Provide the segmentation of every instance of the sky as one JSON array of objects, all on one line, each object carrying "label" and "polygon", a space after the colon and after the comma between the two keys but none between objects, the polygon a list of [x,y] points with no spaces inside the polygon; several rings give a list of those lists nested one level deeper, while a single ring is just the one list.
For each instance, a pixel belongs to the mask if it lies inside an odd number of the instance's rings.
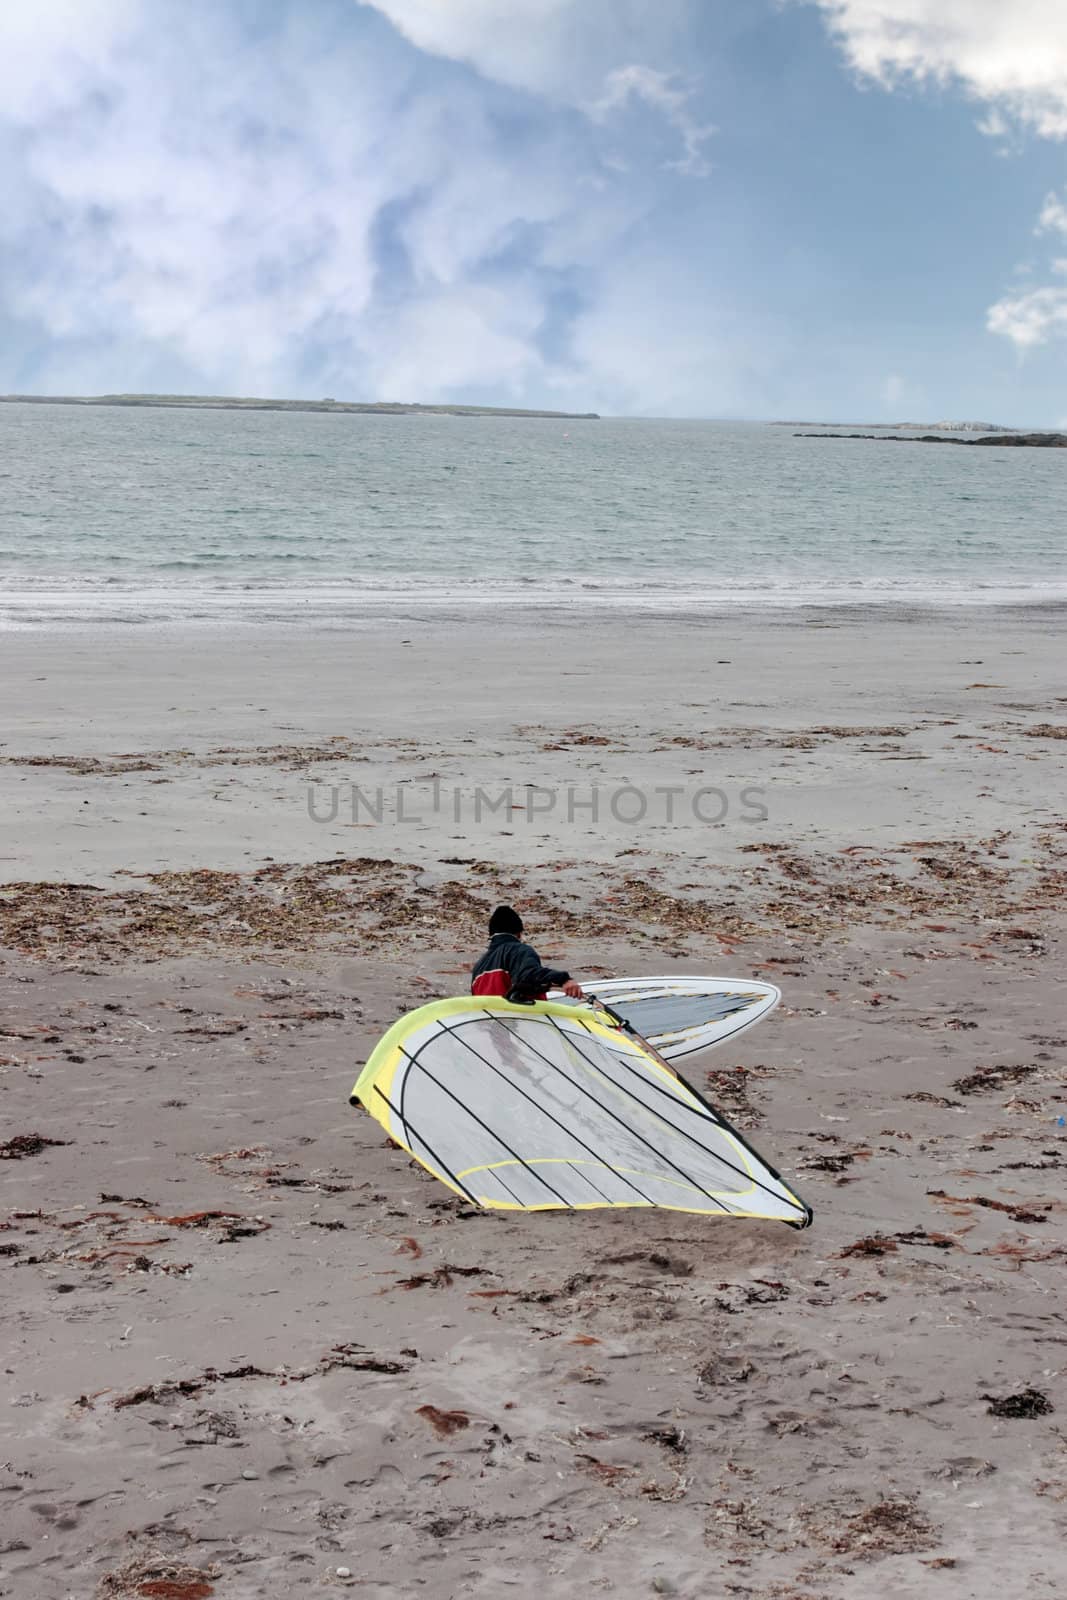
[{"label": "sky", "polygon": [[35,0],[0,12],[0,392],[87,394],[143,391],[518,405],[626,415],[888,421],[956,419],[1067,427],[1067,4],[1059,0],[389,0]]}]

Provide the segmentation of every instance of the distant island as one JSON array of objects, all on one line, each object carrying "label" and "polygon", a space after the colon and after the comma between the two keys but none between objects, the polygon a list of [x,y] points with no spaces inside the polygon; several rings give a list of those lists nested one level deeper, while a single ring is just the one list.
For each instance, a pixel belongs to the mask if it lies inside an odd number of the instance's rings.
[{"label": "distant island", "polygon": [[[1023,431],[1016,427],[992,423],[969,421],[940,421],[924,423],[902,422],[891,424],[865,424],[866,427],[889,430],[911,430],[919,432],[934,432],[1019,433]],[[805,420],[771,422],[770,426],[802,428],[845,428],[856,425],[840,422],[813,422]]]},{"label": "distant island", "polygon": [[1002,431],[992,435],[973,438],[947,437],[943,434],[910,434],[843,432],[797,432],[794,437],[816,439],[855,439],[882,442],[925,442],[949,445],[984,446],[1017,446],[1067,448],[1067,434],[1053,432],[1021,433]]},{"label": "distant island", "polygon": [[940,421],[931,423],[901,422],[885,426],[895,429],[906,430],[950,432],[1009,433],[1020,433],[1020,429],[1011,426],[985,422],[965,421]]},{"label": "distant island", "polygon": [[518,408],[446,404],[437,405],[391,402],[349,402],[326,398],[320,401],[227,397],[148,394],[116,394],[86,397],[57,395],[9,394],[0,396],[0,403],[219,410],[271,411],[387,415],[431,415],[520,417],[568,420],[598,420],[598,413],[576,413]]}]

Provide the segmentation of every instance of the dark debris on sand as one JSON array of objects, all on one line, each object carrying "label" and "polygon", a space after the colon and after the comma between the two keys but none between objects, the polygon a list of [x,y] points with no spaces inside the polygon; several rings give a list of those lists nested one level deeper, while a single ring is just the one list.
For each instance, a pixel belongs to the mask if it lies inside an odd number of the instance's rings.
[{"label": "dark debris on sand", "polygon": [[916,1498],[911,1496],[895,1496],[878,1501],[844,1520],[835,1530],[825,1532],[824,1537],[836,1553],[863,1559],[923,1551],[933,1548],[938,1541],[938,1530],[917,1504]]},{"label": "dark debris on sand", "polygon": [[[471,863],[462,880],[429,881],[421,868],[387,859],[338,857],[305,865],[269,863],[251,871],[202,870],[146,874],[142,887],[118,890],[76,884],[16,883],[0,894],[0,944],[34,957],[79,954],[93,959],[154,958],[215,949],[246,953],[380,950],[398,938],[405,949],[438,947],[442,934],[477,947],[493,900],[519,884]],[[702,896],[672,891],[647,877],[598,871],[597,912],[579,913],[574,904],[528,888],[523,904],[531,922],[592,940],[610,936],[620,923],[668,945],[689,935],[705,935],[721,942],[782,934],[823,936],[861,923],[900,928],[930,917],[983,926],[990,941],[1055,908],[1067,887],[1067,850],[1063,836],[1052,828],[1035,836],[1029,865],[1013,867],[1006,858],[1006,834],[979,841],[911,841],[870,860],[827,851],[806,855],[770,842],[744,846],[742,853],[762,858],[732,879],[717,876]]]},{"label": "dark debris on sand", "polygon": [[70,1141],[50,1138],[37,1133],[16,1135],[0,1144],[0,1159],[19,1160],[39,1154],[49,1147],[59,1147],[67,1145]]},{"label": "dark debris on sand", "polygon": [[1031,1419],[1052,1414],[1056,1410],[1047,1395],[1037,1389],[1028,1387],[1016,1393],[998,1398],[988,1395],[982,1397],[990,1402],[988,1406],[988,1414],[999,1418],[1018,1419]]}]

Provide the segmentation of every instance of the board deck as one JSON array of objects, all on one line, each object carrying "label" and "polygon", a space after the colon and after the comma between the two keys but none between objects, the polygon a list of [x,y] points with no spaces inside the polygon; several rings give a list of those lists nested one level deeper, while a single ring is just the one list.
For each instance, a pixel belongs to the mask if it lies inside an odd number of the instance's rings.
[{"label": "board deck", "polygon": [[[667,1061],[692,1055],[723,1043],[767,1016],[779,1002],[782,993],[772,984],[751,980],[705,977],[653,977],[634,979],[609,979],[583,986],[586,993],[612,1008]],[[551,998],[563,998],[554,991]]]}]

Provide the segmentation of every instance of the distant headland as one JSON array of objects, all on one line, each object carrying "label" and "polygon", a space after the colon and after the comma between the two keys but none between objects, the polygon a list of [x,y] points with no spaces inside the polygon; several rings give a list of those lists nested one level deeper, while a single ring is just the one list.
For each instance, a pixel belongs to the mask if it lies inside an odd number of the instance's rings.
[{"label": "distant headland", "polygon": [[218,410],[268,411],[386,415],[430,415],[519,417],[570,420],[599,420],[598,413],[577,413],[519,408],[448,404],[430,404],[387,402],[351,402],[325,398],[320,401],[160,394],[114,394],[95,396],[0,394],[0,403]]}]

